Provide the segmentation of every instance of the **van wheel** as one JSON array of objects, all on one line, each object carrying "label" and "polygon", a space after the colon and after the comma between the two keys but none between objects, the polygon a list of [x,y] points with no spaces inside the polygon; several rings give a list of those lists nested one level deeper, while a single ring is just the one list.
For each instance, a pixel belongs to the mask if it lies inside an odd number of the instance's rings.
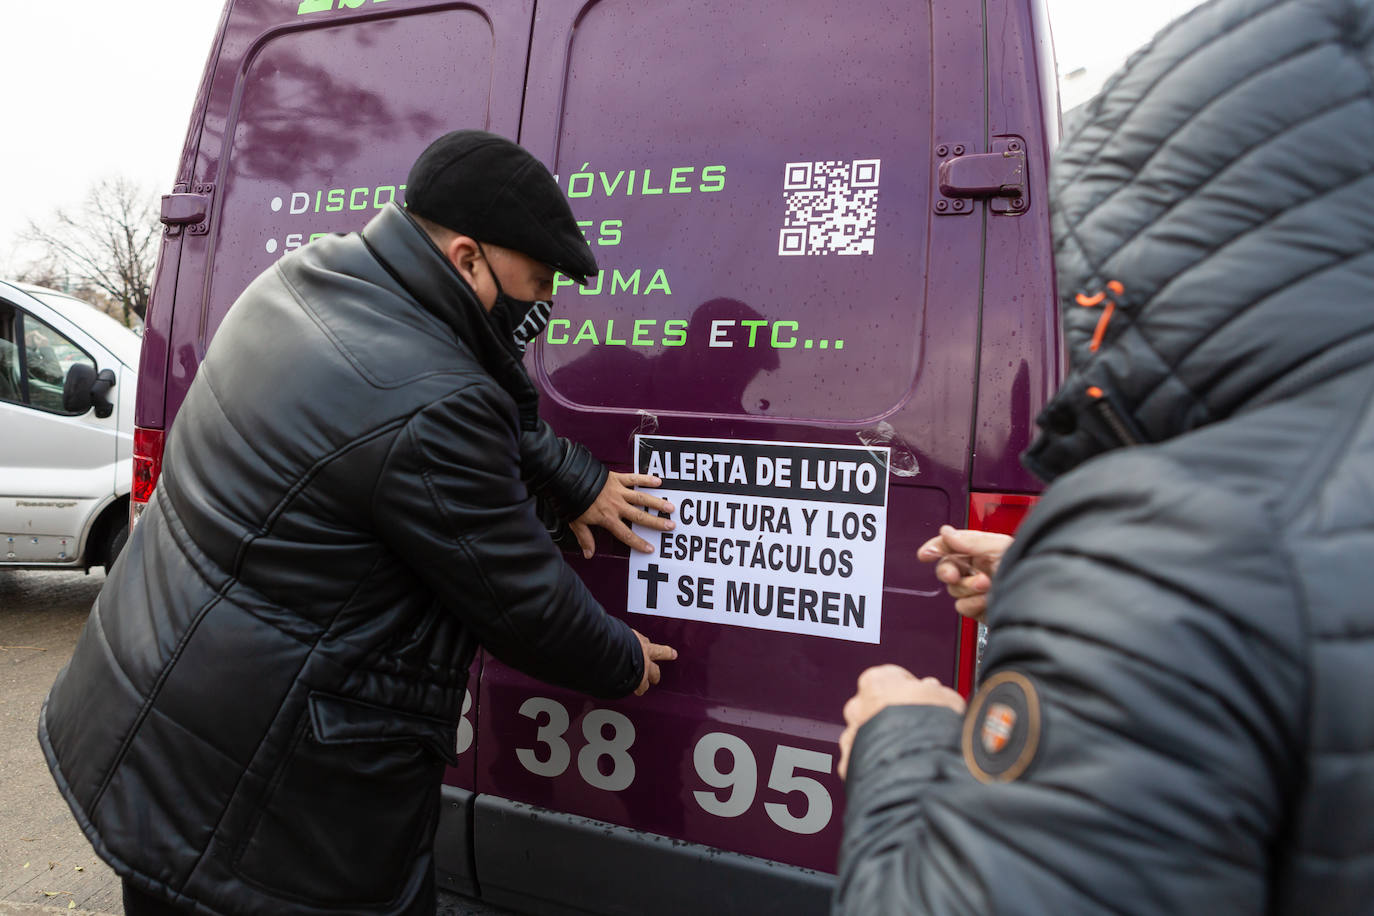
[{"label": "van wheel", "polygon": [[117,519],[112,525],[105,541],[104,558],[104,564],[107,574],[111,571],[114,564],[127,542],[129,531],[127,523],[121,525]]}]

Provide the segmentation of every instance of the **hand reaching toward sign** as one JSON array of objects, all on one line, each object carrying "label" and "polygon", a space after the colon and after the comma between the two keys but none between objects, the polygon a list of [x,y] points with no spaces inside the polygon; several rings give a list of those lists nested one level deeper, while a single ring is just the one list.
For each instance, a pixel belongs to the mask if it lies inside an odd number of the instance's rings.
[{"label": "hand reaching toward sign", "polygon": [[938,579],[945,584],[950,595],[956,599],[955,608],[962,615],[983,622],[993,578],[1003,556],[1013,543],[1013,538],[1004,534],[971,530],[961,530],[945,524],[940,529],[940,534],[929,540],[918,549],[917,556],[921,562],[937,562],[935,572]]},{"label": "hand reaching toward sign", "polygon": [[879,712],[891,705],[925,705],[944,706],[963,716],[966,706],[964,699],[955,691],[943,685],[934,677],[918,679],[910,672],[896,665],[888,664],[867,669],[859,676],[857,693],[844,705],[846,727],[839,740],[840,755],[838,773],[842,780],[846,778],[849,759],[858,730]]},{"label": "hand reaching toward sign", "polygon": [[657,685],[661,677],[661,673],[657,662],[675,660],[677,656],[677,651],[669,646],[652,643],[647,637],[635,630],[635,635],[639,640],[644,657],[644,673],[640,683],[635,692],[635,696],[641,696],[648,690],[651,685]]},{"label": "hand reaching toward sign", "polygon": [[605,529],[628,546],[643,553],[651,553],[655,550],[650,543],[634,533],[629,524],[638,524],[661,531],[669,531],[675,527],[675,523],[648,510],[671,514],[676,508],[665,500],[637,490],[633,487],[659,487],[662,481],[653,475],[625,474],[612,471],[597,498],[579,518],[570,523],[570,528],[582,550],[584,558],[591,559],[595,549],[595,541],[589,526],[596,525]]}]

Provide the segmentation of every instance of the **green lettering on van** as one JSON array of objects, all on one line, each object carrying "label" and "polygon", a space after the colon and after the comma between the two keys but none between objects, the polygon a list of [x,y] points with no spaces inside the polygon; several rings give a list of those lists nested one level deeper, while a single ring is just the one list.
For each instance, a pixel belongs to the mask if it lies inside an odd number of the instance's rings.
[{"label": "green lettering on van", "polygon": [[565,344],[569,341],[567,330],[571,328],[571,320],[559,318],[550,321],[547,327],[547,340],[549,344],[556,345]]},{"label": "green lettering on van", "polygon": [[613,295],[619,291],[628,291],[632,294],[637,295],[639,291],[640,270],[636,268],[630,276],[623,277],[618,269],[614,269],[611,288],[611,294]]},{"label": "green lettering on van", "polygon": [[[575,320],[559,317],[549,321],[544,338],[547,344],[555,346],[586,343],[594,346],[681,347],[688,343],[688,321],[684,319],[634,318],[584,318],[579,325]],[[841,339],[803,339],[799,337],[800,323],[794,320],[749,320],[740,322],[749,328],[748,340],[737,340],[732,344],[747,348],[825,350],[843,350],[846,342]],[[622,321],[620,335],[616,331],[616,321]],[[572,333],[575,325],[578,329],[576,335]]]},{"label": "green lettering on van", "polygon": [[650,282],[644,291],[646,295],[657,290],[671,296],[671,292],[665,273],[662,269],[657,269],[653,275]]},{"label": "green lettering on van", "polygon": [[789,349],[797,347],[797,338],[794,336],[786,339],[786,341],[780,340],[779,331],[784,328],[789,328],[793,331],[799,330],[799,324],[794,321],[778,321],[773,324],[771,338],[772,347],[776,349]]},{"label": "green lettering on van", "polygon": [[633,327],[632,345],[637,346],[653,346],[654,342],[644,335],[650,332],[657,323],[657,319],[635,319]]},{"label": "green lettering on van", "polygon": [[594,323],[592,319],[586,319],[573,341],[574,345],[588,339],[593,345],[599,345],[600,341],[597,335]]},{"label": "green lettering on van", "polygon": [[[319,12],[328,12],[334,8],[334,0],[301,0],[297,10],[297,15],[302,15]],[[338,9],[357,9],[363,6],[368,0],[338,0]],[[370,0],[374,3],[386,2],[386,0]]]},{"label": "green lettering on van", "polygon": [[[591,198],[598,194],[610,200],[619,192],[623,196],[655,196],[665,194],[715,193],[725,188],[726,165],[672,167],[667,169],[668,178],[654,179],[655,166],[624,170],[590,170],[590,163],[583,163],[581,169],[567,176],[566,185],[562,174],[554,174],[554,179],[570,198],[579,199]],[[693,175],[699,171],[700,182],[695,181]]]}]

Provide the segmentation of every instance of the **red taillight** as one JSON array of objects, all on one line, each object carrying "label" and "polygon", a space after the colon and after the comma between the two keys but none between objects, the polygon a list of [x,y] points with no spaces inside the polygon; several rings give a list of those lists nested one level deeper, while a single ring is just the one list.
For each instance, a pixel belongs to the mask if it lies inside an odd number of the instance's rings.
[{"label": "red taillight", "polygon": [[[980,493],[970,493],[968,528],[1001,533],[1010,535],[1014,533],[1039,497],[1025,494]],[[971,694],[977,666],[978,623],[965,618],[961,623],[958,662],[956,672],[956,689],[966,698]]]},{"label": "red taillight", "polygon": [[133,456],[133,476],[131,493],[130,522],[131,527],[137,521],[153,492],[160,474],[164,447],[164,430],[136,427],[134,435]]}]

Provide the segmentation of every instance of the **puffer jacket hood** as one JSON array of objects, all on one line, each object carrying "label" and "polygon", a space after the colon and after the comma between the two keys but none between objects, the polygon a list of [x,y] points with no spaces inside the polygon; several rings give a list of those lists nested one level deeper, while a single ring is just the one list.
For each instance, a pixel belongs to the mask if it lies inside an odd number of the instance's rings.
[{"label": "puffer jacket hood", "polygon": [[1086,110],[1077,130],[1062,141],[1051,176],[1052,221],[1069,377],[1038,420],[1043,431],[1024,457],[1028,468],[1048,481],[1105,450],[1141,442],[1159,442],[1288,396],[1374,356],[1374,206],[1374,4],[1357,0],[1255,0],[1200,6],[1137,53]]}]

